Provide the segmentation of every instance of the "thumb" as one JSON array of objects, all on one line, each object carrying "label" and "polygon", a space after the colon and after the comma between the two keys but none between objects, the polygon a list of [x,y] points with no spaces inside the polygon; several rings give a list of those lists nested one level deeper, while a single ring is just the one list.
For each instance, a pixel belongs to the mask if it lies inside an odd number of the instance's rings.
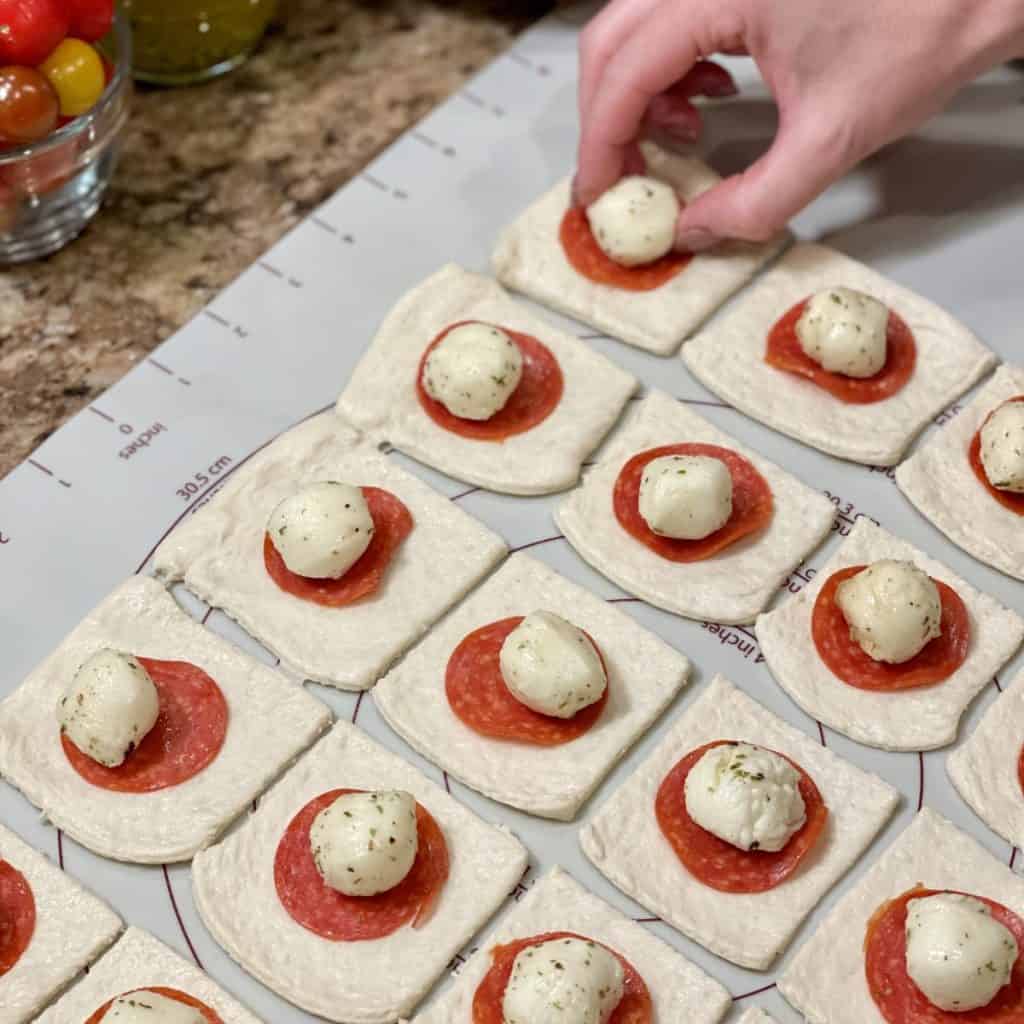
[{"label": "thumb", "polygon": [[692,251],[706,249],[725,239],[766,241],[785,228],[790,218],[799,212],[845,172],[855,161],[849,158],[849,146],[836,132],[831,139],[819,131],[808,130],[801,125],[779,131],[769,151],[744,172],[731,176],[687,204],[681,213],[677,227],[677,248]]}]

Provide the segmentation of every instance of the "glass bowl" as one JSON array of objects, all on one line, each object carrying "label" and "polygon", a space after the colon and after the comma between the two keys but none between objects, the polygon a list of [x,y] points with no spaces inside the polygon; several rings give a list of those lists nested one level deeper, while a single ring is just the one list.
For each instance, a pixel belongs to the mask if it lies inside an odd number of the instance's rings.
[{"label": "glass bowl", "polygon": [[97,212],[114,170],[119,150],[120,134],[127,118],[132,88],[131,65],[131,34],[127,20],[119,15],[109,36],[101,44],[102,51],[113,64],[113,75],[100,99],[91,110],[37,143],[0,152],[0,265],[39,259],[58,250],[79,234]]}]

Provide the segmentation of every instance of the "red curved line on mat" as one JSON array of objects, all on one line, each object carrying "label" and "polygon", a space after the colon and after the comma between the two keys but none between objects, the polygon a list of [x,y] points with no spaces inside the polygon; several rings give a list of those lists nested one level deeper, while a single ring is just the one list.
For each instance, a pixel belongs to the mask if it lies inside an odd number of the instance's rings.
[{"label": "red curved line on mat", "polygon": [[917,811],[919,812],[923,809],[925,780],[924,777],[924,763],[923,752],[918,752],[919,776],[919,788],[917,806]]},{"label": "red curved line on mat", "polygon": [[58,858],[59,867],[64,871],[63,833],[61,829],[57,829],[57,836]]},{"label": "red curved line on mat", "polygon": [[1000,683],[997,675],[994,675],[992,680],[998,692],[1002,693],[1002,687]]},{"label": "red curved line on mat", "polygon": [[563,534],[559,534],[525,544],[510,548],[510,553],[515,553],[545,544],[565,539]]},{"label": "red curved line on mat", "polygon": [[827,747],[826,739],[822,723],[820,721],[816,721],[817,726],[819,734],[820,742],[823,747]]},{"label": "red curved line on mat", "polygon": [[776,988],[776,983],[770,983],[760,988],[738,995],[733,996],[732,1000],[736,1002],[758,995]]},{"label": "red curved line on mat", "polygon": [[366,691],[360,691],[357,697],[356,703],[351,718],[351,722],[355,724],[365,692]]},{"label": "red curved line on mat", "polygon": [[640,603],[641,599],[634,597],[620,597],[618,598],[610,598],[606,599],[606,603]]},{"label": "red curved line on mat", "polygon": [[635,923],[662,923],[662,918],[655,916],[649,916],[647,917],[634,918]]},{"label": "red curved line on mat", "polygon": [[201,961],[197,954],[182,917],[180,913],[170,880],[166,863],[162,868],[166,887],[170,900],[174,914],[182,934],[197,966],[202,970],[204,969]]},{"label": "red curved line on mat", "polygon": [[448,774],[446,771],[442,771],[444,785],[446,792],[450,794],[451,792],[450,782]]},{"label": "red curved line on mat", "polygon": [[482,488],[478,486],[474,486],[467,489],[452,496],[450,500],[454,502],[462,499],[480,491]]},{"label": "red curved line on mat", "polygon": [[1018,849],[1015,845],[1012,849],[1011,854],[1009,861],[1009,867],[1011,870],[1014,866],[1018,851]]}]

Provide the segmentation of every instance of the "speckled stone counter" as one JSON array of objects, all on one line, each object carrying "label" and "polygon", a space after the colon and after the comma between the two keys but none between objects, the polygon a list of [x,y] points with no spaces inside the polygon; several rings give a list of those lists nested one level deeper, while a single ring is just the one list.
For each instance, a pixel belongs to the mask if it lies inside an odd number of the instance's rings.
[{"label": "speckled stone counter", "polygon": [[52,259],[0,273],[0,477],[10,470],[59,425],[177,329],[277,239],[508,44],[515,33],[556,4],[542,0],[430,2],[423,0],[295,0],[286,4],[259,53],[235,75],[196,89],[141,91],[136,97],[121,165],[104,210],[81,238]]}]

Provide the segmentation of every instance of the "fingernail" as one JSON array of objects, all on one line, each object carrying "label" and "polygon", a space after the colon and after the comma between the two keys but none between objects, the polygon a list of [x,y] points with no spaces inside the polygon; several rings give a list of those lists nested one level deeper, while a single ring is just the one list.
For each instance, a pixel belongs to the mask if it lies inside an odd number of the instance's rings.
[{"label": "fingernail", "polygon": [[696,228],[682,230],[677,236],[676,245],[681,250],[693,252],[700,252],[711,248],[718,244],[720,240],[716,235],[704,229]]}]

